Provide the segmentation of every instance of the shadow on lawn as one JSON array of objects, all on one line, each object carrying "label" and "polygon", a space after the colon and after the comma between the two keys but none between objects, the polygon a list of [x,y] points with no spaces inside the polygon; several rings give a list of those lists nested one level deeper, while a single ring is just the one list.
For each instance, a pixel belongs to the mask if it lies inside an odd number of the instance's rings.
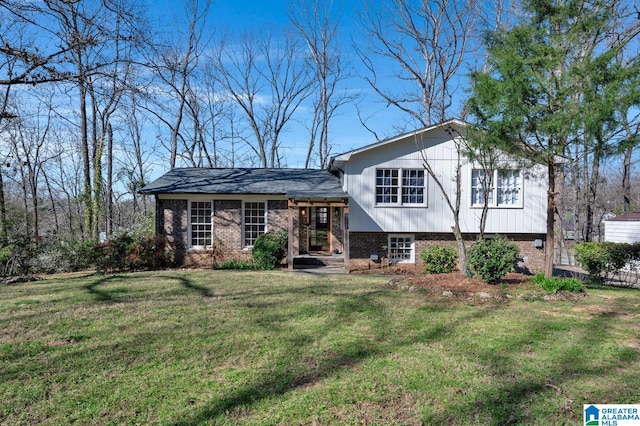
[{"label": "shadow on lawn", "polygon": [[[574,393],[569,384],[576,376],[593,378],[595,383],[607,370],[619,368],[622,363],[637,360],[639,351],[609,344],[605,337],[612,327],[612,315],[595,315],[588,319],[567,323],[566,319],[546,315],[539,317],[533,315],[528,321],[521,334],[512,333],[492,347],[479,345],[456,346],[457,356],[469,359],[471,364],[477,362],[486,367],[487,386],[461,390],[460,398],[446,405],[445,410],[420,419],[424,424],[460,424],[475,418],[490,419],[490,424],[536,423],[535,411],[527,411],[533,400],[538,407],[545,405],[539,401],[550,401],[557,416],[547,419],[551,425],[577,421],[582,418],[582,404],[594,402],[580,400],[588,396]],[[339,327],[356,323],[364,314],[371,323],[371,336],[362,335],[336,343],[331,350],[314,356],[313,352],[314,335],[301,333],[293,326],[281,330],[288,337],[272,367],[268,368],[252,382],[239,385],[219,399],[212,400],[203,408],[189,416],[176,420],[178,425],[205,423],[227,415],[231,421],[244,409],[260,402],[315,383],[378,356],[385,356],[402,348],[420,343],[444,342],[460,328],[473,321],[482,321],[488,316],[493,316],[501,304],[466,313],[444,323],[432,323],[418,329],[411,329],[412,320],[407,320],[409,330],[397,331],[403,325],[391,321],[392,313],[382,309],[383,304],[375,302],[377,297],[388,297],[389,292],[377,290],[363,295],[344,295],[337,298],[333,307],[337,314],[327,318],[319,335],[327,335]],[[268,310],[253,323],[268,330],[285,327],[290,318],[293,325],[300,311],[270,316]],[[615,383],[602,384],[611,390],[610,399],[622,394]],[[594,363],[594,351],[601,346],[608,346],[605,352],[597,355],[602,361]],[[310,289],[300,289],[307,295]]]},{"label": "shadow on lawn", "polygon": [[[110,275],[104,276],[83,286],[87,291],[95,297],[96,301],[109,303],[122,302],[129,300],[122,295],[127,292],[120,288],[112,289],[104,289],[103,286],[110,284],[122,282],[130,286],[132,285],[132,277],[124,275]],[[176,281],[185,289],[198,293],[200,296],[208,298],[214,296],[213,292],[207,287],[196,284],[191,280],[182,276],[176,276],[166,278],[171,281]]]},{"label": "shadow on lawn", "polygon": [[94,296],[97,301],[104,302],[113,303],[121,300],[116,296],[119,292],[105,290],[100,287],[104,285],[123,281],[123,277],[119,275],[111,275],[109,276],[104,276],[96,280],[84,285],[84,287],[88,292]]},{"label": "shadow on lawn", "polygon": [[[492,384],[476,391],[473,406],[459,404],[449,412],[440,413],[425,419],[425,424],[457,424],[456,418],[461,413],[489,416],[492,425],[527,424],[544,421],[548,424],[564,424],[581,421],[583,404],[605,402],[626,403],[630,402],[615,399],[624,387],[619,383],[606,383],[599,379],[628,361],[637,361],[638,351],[630,348],[612,347],[604,338],[611,329],[611,315],[595,315],[571,326],[579,329],[578,336],[572,338],[573,345],[563,341],[565,323],[561,319],[550,317],[532,320],[526,328],[527,332],[518,338],[505,340],[501,345],[479,351],[475,348],[461,348],[462,356],[475,357],[487,368]],[[570,385],[576,376],[583,380],[588,377],[599,383],[598,390],[609,389],[605,394],[610,401],[593,401],[580,399],[590,396],[575,394]],[[555,417],[542,419],[531,417],[535,414],[526,412],[534,399],[545,400],[554,405]],[[553,346],[561,348],[552,359],[536,359],[536,352],[548,352]],[[599,364],[593,360],[602,355],[596,353],[601,345],[608,346],[606,355]],[[532,363],[531,369],[538,369],[540,373],[534,374],[521,367],[528,362]]]},{"label": "shadow on lawn", "polygon": [[[336,316],[326,316],[326,310],[322,311],[326,317],[322,331],[316,331],[308,334],[302,333],[293,325],[281,332],[287,335],[286,344],[280,349],[281,356],[273,361],[271,367],[265,367],[262,375],[252,382],[240,386],[220,399],[210,401],[204,408],[190,416],[181,418],[172,424],[185,425],[206,423],[216,419],[220,416],[230,416],[232,422],[236,411],[258,403],[262,400],[281,395],[301,387],[306,387],[340,372],[353,367],[375,356],[385,356],[406,346],[421,342],[429,343],[444,339],[457,324],[480,318],[490,313],[486,310],[476,311],[456,318],[453,324],[432,324],[418,330],[410,330],[399,337],[392,320],[392,313],[382,309],[383,303],[376,303],[376,297],[388,297],[390,291],[375,289],[368,293],[360,295],[340,295],[335,304]],[[317,351],[314,347],[316,336],[325,336],[340,328],[349,327],[363,315],[372,323],[371,335],[350,336],[318,355],[312,355]],[[285,318],[281,315],[270,316],[268,311],[254,320],[253,325],[269,330],[282,327],[282,323],[290,319],[294,320],[309,314],[308,307],[301,306],[299,310],[289,313]],[[311,286],[294,290],[303,296],[315,291]],[[310,315],[319,315],[319,312],[311,312]],[[255,309],[265,308],[261,306]]]},{"label": "shadow on lawn", "polygon": [[[419,329],[397,331],[405,325],[392,321],[393,313],[385,311],[377,299],[390,296],[389,290],[374,288],[366,294],[340,294],[336,287],[324,285],[319,281],[304,287],[278,289],[242,290],[226,291],[218,296],[233,298],[253,312],[251,326],[263,327],[265,332],[277,329],[285,336],[280,354],[250,382],[239,384],[220,398],[209,401],[206,406],[185,417],[181,417],[173,424],[182,425],[203,423],[236,413],[261,401],[316,383],[377,356],[384,356],[417,343],[444,342],[461,327],[474,320],[482,321],[486,316],[494,315],[501,305],[486,307],[458,316],[444,324],[430,323]],[[457,356],[479,363],[486,369],[487,387],[464,389],[462,396],[449,404],[441,411],[421,419],[425,424],[457,424],[461,415],[468,420],[474,418],[491,419],[491,424],[529,423],[539,421],[527,408],[533,400],[547,400],[556,405],[557,417],[548,419],[550,424],[572,422],[582,418],[582,404],[596,402],[630,403],[619,400],[622,390],[616,391],[616,383],[601,384],[611,390],[610,401],[584,401],[569,388],[574,376],[589,377],[598,383],[605,370],[620,368],[621,362],[637,361],[638,351],[608,343],[607,335],[618,316],[613,307],[610,313],[599,312],[588,319],[567,323],[566,318],[542,314],[538,316],[527,314],[528,325],[520,328],[521,334],[512,333],[491,347],[479,345],[456,346]],[[335,315],[327,315],[323,306],[300,306],[290,312],[273,312],[268,309],[274,302],[261,300],[257,295],[276,295],[286,293],[299,298],[311,298],[330,294]],[[314,355],[314,336],[326,335],[360,320],[365,315],[371,326],[371,335],[353,334],[353,338],[333,344],[330,350]],[[118,276],[103,278],[84,287],[100,300],[107,302],[119,301],[117,294],[100,288],[104,284],[115,282]],[[311,315],[323,318],[322,330],[304,333],[294,326],[297,320]],[[196,284],[187,278],[171,276],[169,280],[176,281],[184,288],[208,298],[216,295],[210,288]],[[598,353],[600,362],[594,361],[594,353],[602,346],[609,346],[607,354]],[[567,341],[564,327],[573,327],[573,333]],[[529,362],[534,373],[522,366]],[[539,309],[539,305],[532,305],[526,309]],[[559,347],[555,352],[548,348]],[[406,325],[411,329],[409,318]]]}]

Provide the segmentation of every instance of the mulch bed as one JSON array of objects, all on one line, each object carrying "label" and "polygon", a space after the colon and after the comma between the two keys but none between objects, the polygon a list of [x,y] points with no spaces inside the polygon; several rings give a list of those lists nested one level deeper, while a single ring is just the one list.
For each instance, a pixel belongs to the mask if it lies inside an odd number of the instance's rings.
[{"label": "mulch bed", "polygon": [[584,297],[584,293],[580,294],[567,293],[552,295],[545,295],[543,290],[536,284],[530,280],[531,276],[519,273],[508,273],[498,284],[489,284],[477,279],[467,277],[456,271],[448,274],[425,274],[419,265],[396,265],[391,267],[350,270],[354,274],[386,275],[390,277],[390,286],[403,290],[419,291],[431,294],[435,296],[458,297],[475,297],[499,299],[507,298],[507,295],[543,295],[546,300],[575,300]]}]

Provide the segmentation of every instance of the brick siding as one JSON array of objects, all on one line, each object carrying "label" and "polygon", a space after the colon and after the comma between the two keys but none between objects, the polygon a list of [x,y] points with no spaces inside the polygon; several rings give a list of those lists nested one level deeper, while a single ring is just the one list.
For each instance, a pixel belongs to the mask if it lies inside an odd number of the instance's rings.
[{"label": "brick siding", "polygon": [[[385,248],[388,244],[388,234],[380,232],[376,233],[353,232],[349,234],[350,244],[350,267],[355,268],[366,268],[370,262],[370,255],[376,254],[382,259],[388,256]],[[518,248],[523,259],[521,263],[524,272],[535,273],[544,272],[544,250],[535,248],[534,239],[544,239],[544,235],[524,235],[514,234],[505,236],[514,242]],[[420,252],[429,247],[440,245],[449,246],[458,249],[453,234],[415,233],[415,247],[415,259],[417,264],[421,264]],[[465,245],[468,250],[476,239],[476,235],[465,235]]]},{"label": "brick siding", "polygon": [[[157,204],[157,231],[166,237],[168,249],[173,251],[177,265],[187,267],[211,267],[214,261],[220,262],[227,260],[248,260],[252,258],[251,251],[242,247],[242,200],[215,200],[213,208],[213,249],[188,249],[189,238],[188,219],[188,200],[166,200],[158,199]],[[267,226],[270,231],[288,230],[288,213],[287,200],[269,200],[267,206]],[[294,226],[297,227],[297,214],[294,214]],[[297,244],[294,250],[297,254]]]}]

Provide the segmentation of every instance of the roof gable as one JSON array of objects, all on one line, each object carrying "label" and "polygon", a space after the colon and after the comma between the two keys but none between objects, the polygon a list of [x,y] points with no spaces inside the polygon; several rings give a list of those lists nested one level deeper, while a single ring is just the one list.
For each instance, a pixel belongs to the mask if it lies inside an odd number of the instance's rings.
[{"label": "roof gable", "polygon": [[469,125],[465,122],[458,119],[451,119],[428,127],[408,132],[379,141],[335,156],[331,160],[330,165],[330,169],[341,169],[344,164],[350,160],[353,155],[364,153],[373,150],[405,140],[409,138],[422,137],[430,133],[450,129],[461,133]]},{"label": "roof gable", "polygon": [[283,195],[296,198],[345,198],[349,196],[343,191],[340,179],[327,170],[309,169],[275,169],[253,168],[175,168],[142,189],[140,193],[147,194],[256,194]]}]

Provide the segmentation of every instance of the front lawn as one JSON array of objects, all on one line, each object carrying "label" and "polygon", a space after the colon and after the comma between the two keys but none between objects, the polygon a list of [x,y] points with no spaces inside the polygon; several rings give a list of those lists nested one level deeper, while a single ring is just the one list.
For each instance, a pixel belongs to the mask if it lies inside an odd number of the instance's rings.
[{"label": "front lawn", "polygon": [[546,301],[541,298],[508,298],[481,300],[436,297],[429,291],[402,291],[386,284],[390,278],[361,275],[319,276],[281,272],[187,271],[178,270],[117,275],[57,275],[35,282],[0,286],[0,424],[278,424],[403,424],[493,425],[516,424],[583,424],[582,406],[586,403],[638,403],[640,399],[640,290],[607,288],[589,289],[586,298]]}]

